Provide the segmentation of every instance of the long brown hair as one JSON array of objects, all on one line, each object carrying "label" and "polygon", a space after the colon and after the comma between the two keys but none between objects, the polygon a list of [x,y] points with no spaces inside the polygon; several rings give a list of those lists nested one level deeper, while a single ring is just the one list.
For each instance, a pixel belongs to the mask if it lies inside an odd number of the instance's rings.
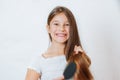
[{"label": "long brown hair", "polygon": [[[93,77],[89,69],[90,63],[91,65],[91,61],[90,59],[86,54],[85,52],[79,52],[78,54],[74,55],[74,49],[75,45],[80,46],[81,46],[82,49],[82,47],[79,36],[77,26],[76,21],[72,13],[68,8],[62,6],[58,6],[54,8],[50,13],[48,17],[47,25],[48,24],[49,26],[51,19],[52,21],[53,17],[57,15],[57,14],[64,13],[68,20],[70,25],[70,31],[69,29],[70,33],[69,31],[70,35],[69,38],[66,43],[64,51],[66,56],[66,60],[69,62],[75,61],[74,62],[76,63],[77,67],[76,73],[77,77],[77,80],[93,80]],[[50,40],[52,40],[51,36],[50,35],[49,33]]]}]

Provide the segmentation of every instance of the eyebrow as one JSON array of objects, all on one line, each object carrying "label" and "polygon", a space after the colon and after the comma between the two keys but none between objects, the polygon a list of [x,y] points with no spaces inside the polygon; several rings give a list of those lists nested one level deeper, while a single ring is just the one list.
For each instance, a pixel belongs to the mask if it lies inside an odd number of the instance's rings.
[{"label": "eyebrow", "polygon": [[54,22],[60,22],[57,20],[53,20],[55,21],[51,21]]},{"label": "eyebrow", "polygon": [[[58,20],[54,20],[53,22],[52,20],[52,24],[54,22],[60,22]],[[65,23],[70,23],[67,21],[65,21]]]}]

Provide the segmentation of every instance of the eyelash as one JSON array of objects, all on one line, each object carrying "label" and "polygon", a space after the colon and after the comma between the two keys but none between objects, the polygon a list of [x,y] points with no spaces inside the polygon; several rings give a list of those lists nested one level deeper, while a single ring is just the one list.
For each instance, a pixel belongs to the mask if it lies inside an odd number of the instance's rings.
[{"label": "eyelash", "polygon": [[58,23],[54,23],[54,25],[60,25]]},{"label": "eyelash", "polygon": [[[54,25],[57,25],[55,26],[60,25],[58,23],[54,23]],[[65,26],[70,26],[70,24],[65,24]]]},{"label": "eyelash", "polygon": [[65,26],[70,26],[70,24],[65,24]]}]

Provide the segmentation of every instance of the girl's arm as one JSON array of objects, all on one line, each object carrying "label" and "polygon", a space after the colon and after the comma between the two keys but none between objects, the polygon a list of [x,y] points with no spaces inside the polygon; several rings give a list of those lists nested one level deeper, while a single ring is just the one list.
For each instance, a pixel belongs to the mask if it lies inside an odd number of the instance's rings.
[{"label": "girl's arm", "polygon": [[[65,80],[64,77],[65,76],[63,76],[59,77],[52,80]],[[73,80],[79,80],[77,78],[77,74],[75,74],[73,78]]]},{"label": "girl's arm", "polygon": [[76,72],[73,78],[73,80],[79,80],[77,79],[77,75]]},{"label": "girl's arm", "polygon": [[35,71],[31,69],[28,69],[27,72],[25,80],[38,80],[40,78],[40,74]]},{"label": "girl's arm", "polygon": [[52,80],[64,80],[64,76],[59,76],[61,77],[58,77]]}]

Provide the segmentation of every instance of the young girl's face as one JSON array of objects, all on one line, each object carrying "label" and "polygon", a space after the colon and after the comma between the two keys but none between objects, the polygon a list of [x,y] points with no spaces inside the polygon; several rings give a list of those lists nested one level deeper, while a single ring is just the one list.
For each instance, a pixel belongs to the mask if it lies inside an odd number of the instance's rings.
[{"label": "young girl's face", "polygon": [[50,23],[50,25],[48,25],[48,32],[50,33],[52,40],[53,41],[61,43],[64,43],[68,40],[69,36],[69,31],[70,25],[67,18],[64,14],[65,13],[61,13],[57,15],[53,17],[53,18]]}]

